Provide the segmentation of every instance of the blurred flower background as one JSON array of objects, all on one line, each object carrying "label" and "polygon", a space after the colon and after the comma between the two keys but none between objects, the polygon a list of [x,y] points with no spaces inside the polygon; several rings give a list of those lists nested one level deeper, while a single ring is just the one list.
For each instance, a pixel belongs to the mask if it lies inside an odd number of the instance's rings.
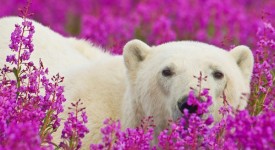
[{"label": "blurred flower background", "polygon": [[[214,44],[225,48],[229,48],[233,45],[244,44],[248,45],[252,48],[256,46],[256,35],[259,27],[263,26],[263,20],[268,21],[275,22],[275,0],[207,0],[45,0],[32,0],[32,5],[29,11],[35,13],[32,18],[60,33],[67,36],[75,36],[89,40],[111,51],[116,54],[121,54],[123,45],[131,39],[136,38],[140,39],[152,45],[174,40],[196,40]],[[0,10],[0,17],[5,16],[18,14],[18,8],[26,4],[26,0],[1,0]]]}]

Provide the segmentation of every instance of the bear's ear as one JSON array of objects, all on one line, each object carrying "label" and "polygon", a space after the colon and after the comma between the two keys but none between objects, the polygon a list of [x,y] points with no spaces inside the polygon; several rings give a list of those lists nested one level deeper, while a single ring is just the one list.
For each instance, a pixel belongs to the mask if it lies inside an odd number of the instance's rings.
[{"label": "bear's ear", "polygon": [[147,55],[150,49],[150,46],[149,46],[145,43],[139,40],[135,39],[130,41],[124,46],[123,55],[125,64],[128,70],[132,70],[137,68],[139,64],[139,63],[143,61]]},{"label": "bear's ear", "polygon": [[234,48],[230,51],[231,56],[233,56],[233,57],[240,68],[245,79],[247,84],[249,85],[250,83],[252,73],[254,62],[254,58],[252,53],[250,49],[246,46],[241,45]]}]

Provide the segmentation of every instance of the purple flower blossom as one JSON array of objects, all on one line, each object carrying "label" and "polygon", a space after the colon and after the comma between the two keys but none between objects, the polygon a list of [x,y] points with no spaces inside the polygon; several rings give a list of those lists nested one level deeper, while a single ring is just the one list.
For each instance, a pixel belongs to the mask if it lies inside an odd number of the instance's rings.
[{"label": "purple flower blossom", "polygon": [[19,49],[19,45],[21,44],[19,44],[22,37],[21,38],[22,30],[22,29],[20,25],[15,25],[15,30],[12,32],[11,37],[11,41],[12,41],[10,45],[9,46],[11,50],[17,52]]},{"label": "purple flower blossom", "polygon": [[17,59],[15,54],[7,56],[6,61],[7,62],[11,63],[12,64],[17,64]]},{"label": "purple flower blossom", "polygon": [[41,142],[39,134],[39,124],[38,126],[36,122],[29,121],[22,123],[24,122],[18,122],[20,123],[14,122],[12,122],[7,125],[6,123],[1,120],[0,125],[1,128],[0,129],[1,132],[0,137],[0,149],[10,150],[17,149],[38,149],[36,150],[42,149],[41,146]]},{"label": "purple flower blossom", "polygon": [[114,149],[136,150],[140,150],[138,149],[144,150],[151,149],[150,141],[151,142],[153,138],[153,126],[151,125],[152,121],[151,117],[148,118],[143,120],[143,122],[141,126],[137,128],[134,129],[128,128],[124,131],[121,130],[121,126],[120,121],[114,121],[110,119],[106,119],[104,122],[105,127],[101,128],[101,132],[103,136],[102,138],[102,142],[98,144],[91,144],[90,149],[92,150],[107,149],[111,149],[116,150]]},{"label": "purple flower blossom", "polygon": [[[6,61],[11,64],[8,68],[6,65],[0,70],[0,125],[1,129],[0,136],[0,149],[47,149],[45,148],[53,149],[51,133],[55,131],[59,126],[60,120],[57,115],[63,111],[62,104],[65,100],[63,93],[64,92],[63,87],[59,86],[59,83],[63,82],[63,78],[58,74],[51,79],[52,80],[47,79],[48,69],[45,69],[41,60],[39,66],[37,66],[32,62],[29,59],[33,50],[32,38],[34,33],[34,27],[31,22],[27,21],[25,18],[28,14],[27,8],[23,10],[23,17],[21,25],[15,25],[15,29],[11,35],[11,43],[9,46],[13,54],[7,57]],[[9,78],[7,77],[14,74],[15,80]]]},{"label": "purple flower blossom", "polygon": [[[80,108],[80,105],[83,103],[80,103],[80,100],[75,103],[76,104],[72,103],[72,107],[74,108],[69,108],[73,111],[69,113],[69,116],[64,124],[64,130],[63,128],[61,138],[64,140],[58,145],[62,148],[67,149],[72,149],[70,150],[76,149],[80,149],[80,148],[82,144],[81,140],[89,131],[85,125],[87,122],[87,117],[85,112],[83,110],[86,108]],[[80,116],[79,115],[81,112],[81,119],[79,118]]]}]

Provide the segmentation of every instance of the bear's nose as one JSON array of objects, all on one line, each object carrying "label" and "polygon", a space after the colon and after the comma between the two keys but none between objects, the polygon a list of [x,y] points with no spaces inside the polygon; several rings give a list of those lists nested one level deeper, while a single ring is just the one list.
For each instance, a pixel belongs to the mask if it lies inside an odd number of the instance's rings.
[{"label": "bear's nose", "polygon": [[192,105],[188,105],[187,103],[188,97],[184,97],[181,101],[178,102],[178,106],[179,110],[183,113],[183,110],[186,109],[187,109],[189,113],[196,113],[198,108],[197,106]]}]

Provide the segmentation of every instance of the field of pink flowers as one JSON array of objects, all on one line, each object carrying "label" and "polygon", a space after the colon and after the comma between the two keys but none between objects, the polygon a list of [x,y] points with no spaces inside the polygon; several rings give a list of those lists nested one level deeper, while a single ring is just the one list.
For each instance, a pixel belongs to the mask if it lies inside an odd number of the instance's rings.
[{"label": "field of pink flowers", "polygon": [[[160,133],[158,143],[152,145],[154,126],[152,117],[144,118],[142,125],[135,129],[121,130],[120,122],[108,119],[104,122],[105,126],[101,130],[103,137],[101,143],[95,144],[91,143],[91,149],[164,149],[168,150],[185,149],[275,149],[275,90],[274,86],[275,64],[275,30],[273,26],[275,22],[275,0],[254,1],[250,0],[167,0],[101,0],[97,1],[89,0],[33,0],[29,8],[29,12],[34,13],[30,17],[50,27],[54,30],[66,36],[75,36],[89,40],[109,50],[115,54],[121,54],[123,45],[131,39],[138,38],[152,45],[175,40],[196,40],[206,42],[228,49],[236,45],[248,45],[253,51],[255,59],[249,104],[246,110],[238,111],[232,110],[224,97],[224,105],[219,112],[224,116],[221,121],[214,124],[211,116],[204,118],[199,117],[208,111],[208,106],[212,103],[207,90],[201,90],[201,96],[206,97],[207,101],[203,102],[198,102],[196,97],[190,92],[189,103],[197,106],[199,111],[195,114],[190,114],[185,111],[183,117],[176,122],[171,122],[170,127]],[[64,126],[60,143],[53,143],[51,135],[60,125],[60,120],[58,116],[63,110],[62,103],[66,100],[63,94],[64,88],[58,84],[64,79],[58,74],[50,79],[46,77],[48,70],[42,62],[36,67],[29,59],[34,48],[31,40],[35,30],[31,22],[22,19],[22,24],[16,25],[14,31],[11,35],[10,49],[15,53],[7,57],[6,62],[12,64],[12,67],[0,66],[0,150],[9,149],[65,149],[72,150],[81,148],[81,140],[88,131],[86,127],[87,117],[80,101],[72,105],[71,112]],[[0,10],[0,17],[20,14],[18,10],[28,3],[24,0],[1,0]],[[7,73],[13,73],[16,80],[7,79]],[[28,16],[27,10],[23,8],[23,16]],[[198,77],[199,85],[203,81]]]}]

